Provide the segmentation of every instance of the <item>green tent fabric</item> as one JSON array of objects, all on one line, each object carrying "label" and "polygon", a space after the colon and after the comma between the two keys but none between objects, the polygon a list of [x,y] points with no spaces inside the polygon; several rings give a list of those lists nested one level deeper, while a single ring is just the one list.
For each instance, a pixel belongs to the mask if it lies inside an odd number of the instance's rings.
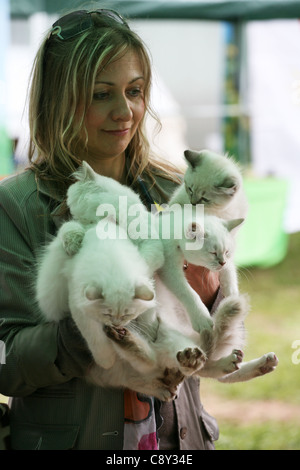
[{"label": "green tent fabric", "polygon": [[[194,19],[215,20],[240,21],[282,18],[296,18],[300,17],[300,4],[299,0],[232,0],[230,1],[218,0],[124,0],[106,0],[99,2],[100,7],[116,9],[121,13],[130,18],[182,19]],[[98,2],[88,2],[81,0],[10,0],[11,15],[15,17],[20,16],[28,16],[39,11],[45,11],[49,13],[54,13],[63,14],[68,10],[81,7],[88,8],[91,4],[94,9]]]},{"label": "green tent fabric", "polygon": [[13,154],[11,141],[8,136],[6,131],[5,128],[0,126],[0,180],[3,176],[4,177],[13,173],[15,169],[14,167],[13,158]]},{"label": "green tent fabric", "polygon": [[237,247],[235,259],[237,265],[241,267],[257,266],[266,268],[274,265],[283,260],[287,252],[288,238],[288,234],[285,233],[283,224],[288,190],[288,183],[284,180],[270,177],[262,179],[245,179],[245,191],[248,199],[249,207],[248,215],[244,224],[238,233],[237,240]]}]

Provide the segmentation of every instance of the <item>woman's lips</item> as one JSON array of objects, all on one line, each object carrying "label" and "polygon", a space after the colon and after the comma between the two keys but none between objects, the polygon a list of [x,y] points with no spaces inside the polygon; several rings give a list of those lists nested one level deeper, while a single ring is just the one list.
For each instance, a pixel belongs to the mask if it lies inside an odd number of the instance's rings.
[{"label": "woman's lips", "polygon": [[129,132],[130,128],[125,128],[127,129],[111,130],[104,130],[104,132],[110,135],[120,136],[124,136],[125,135]]}]

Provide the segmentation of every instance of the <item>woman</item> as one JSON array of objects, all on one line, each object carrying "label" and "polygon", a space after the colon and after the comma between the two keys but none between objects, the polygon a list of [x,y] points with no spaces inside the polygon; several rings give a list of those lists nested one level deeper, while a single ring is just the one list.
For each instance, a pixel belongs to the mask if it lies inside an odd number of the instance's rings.
[{"label": "woman", "polygon": [[[72,174],[84,159],[99,173],[129,185],[140,194],[146,204],[166,202],[178,182],[174,170],[152,159],[144,131],[144,121],[147,113],[151,112],[149,105],[151,69],[147,51],[141,40],[118,14],[109,10],[98,10],[93,12],[76,11],[57,21],[40,47],[34,64],[31,87],[29,113],[31,135],[29,169],[2,182],[0,186],[1,306],[1,328],[0,339],[5,342],[7,358],[0,372],[0,393],[11,397],[11,429],[13,449],[122,449],[124,426],[124,390],[99,388],[86,383],[84,377],[92,360],[83,340],[70,318],[62,320],[59,324],[41,323],[32,288],[37,255],[67,216],[64,200],[68,186],[72,183]],[[215,421],[203,409],[199,400],[198,383],[194,380],[184,382],[179,397],[171,404],[156,403],[163,420],[158,420],[160,449],[201,449],[212,448],[217,435]],[[202,270],[189,266],[187,272],[191,284],[196,286],[206,304],[211,307],[217,295],[219,281]]]}]

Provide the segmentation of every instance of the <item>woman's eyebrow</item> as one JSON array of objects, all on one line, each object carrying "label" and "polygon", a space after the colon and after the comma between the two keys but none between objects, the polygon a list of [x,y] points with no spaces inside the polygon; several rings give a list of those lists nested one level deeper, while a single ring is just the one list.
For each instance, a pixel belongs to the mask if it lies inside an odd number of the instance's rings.
[{"label": "woman's eyebrow", "polygon": [[[117,85],[113,82],[102,80],[96,80],[95,84],[104,84],[112,86],[113,86]],[[131,80],[128,84],[131,84],[135,82],[136,81],[141,80],[139,79],[145,80],[143,76],[138,76],[140,77],[137,77]]]}]

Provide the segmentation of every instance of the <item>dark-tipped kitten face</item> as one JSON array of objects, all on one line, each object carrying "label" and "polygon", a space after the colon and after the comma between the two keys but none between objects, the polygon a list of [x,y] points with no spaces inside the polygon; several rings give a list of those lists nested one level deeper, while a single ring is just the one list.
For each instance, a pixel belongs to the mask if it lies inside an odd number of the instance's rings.
[{"label": "dark-tipped kitten face", "polygon": [[186,151],[185,155],[188,165],[184,178],[185,186],[191,204],[203,204],[209,207],[224,207],[229,204],[239,188],[241,183],[241,177],[238,169],[233,161],[224,156],[207,151],[198,152]]}]

